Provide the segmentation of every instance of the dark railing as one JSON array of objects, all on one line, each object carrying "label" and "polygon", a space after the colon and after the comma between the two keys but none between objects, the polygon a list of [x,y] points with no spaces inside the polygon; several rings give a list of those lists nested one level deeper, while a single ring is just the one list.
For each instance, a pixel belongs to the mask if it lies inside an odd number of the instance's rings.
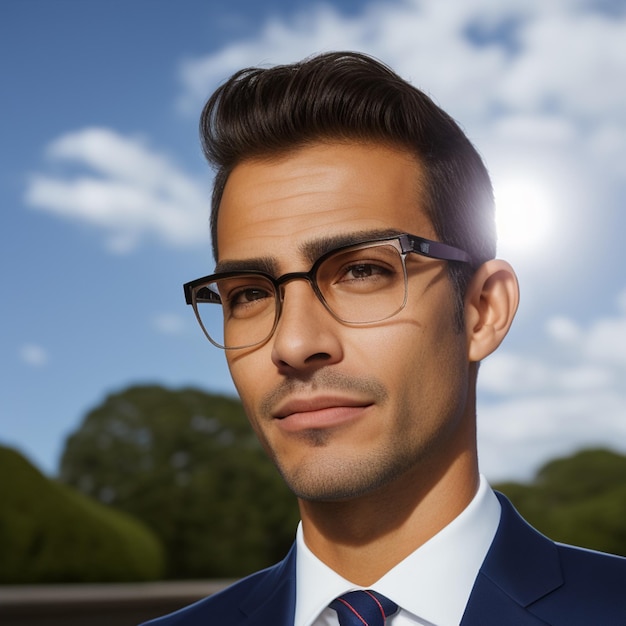
[{"label": "dark railing", "polygon": [[167,582],[120,584],[101,584],[0,586],[0,626],[134,626],[148,619],[174,611],[226,587],[231,581],[179,581]]}]

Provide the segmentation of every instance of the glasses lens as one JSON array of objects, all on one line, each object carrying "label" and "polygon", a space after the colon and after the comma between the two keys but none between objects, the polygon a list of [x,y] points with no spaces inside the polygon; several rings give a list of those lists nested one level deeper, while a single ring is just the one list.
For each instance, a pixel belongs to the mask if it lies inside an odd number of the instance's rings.
[{"label": "glasses lens", "polygon": [[[200,287],[194,292],[195,308],[200,323],[209,339],[217,346],[228,349],[252,346],[267,340],[274,327],[276,314],[276,300],[274,286],[267,278],[255,275],[238,275],[234,277],[220,279],[214,282]],[[211,294],[219,294],[218,300]],[[222,306],[214,306],[221,301]]]},{"label": "glasses lens", "polygon": [[327,306],[339,320],[349,323],[370,323],[387,319],[403,308],[406,300],[406,273],[399,250],[390,242],[356,247],[340,251],[326,259],[319,267],[316,275],[318,286]]}]

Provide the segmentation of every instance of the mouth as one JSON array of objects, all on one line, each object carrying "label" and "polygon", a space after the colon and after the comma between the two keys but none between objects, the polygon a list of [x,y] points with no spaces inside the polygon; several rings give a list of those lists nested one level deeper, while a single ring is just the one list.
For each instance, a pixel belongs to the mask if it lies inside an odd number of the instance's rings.
[{"label": "mouth", "polygon": [[318,396],[310,398],[299,398],[291,399],[279,405],[273,413],[274,419],[278,420],[281,430],[294,431],[329,428],[339,426],[359,418],[373,403],[360,399],[338,396]]}]

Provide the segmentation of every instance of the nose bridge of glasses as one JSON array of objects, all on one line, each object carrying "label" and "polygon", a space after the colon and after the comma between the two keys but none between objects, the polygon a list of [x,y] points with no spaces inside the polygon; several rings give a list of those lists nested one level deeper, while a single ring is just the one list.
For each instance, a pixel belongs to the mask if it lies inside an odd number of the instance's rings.
[{"label": "nose bridge of glasses", "polygon": [[275,285],[278,296],[281,302],[284,300],[284,287],[287,283],[299,280],[303,280],[308,282],[316,296],[319,298],[320,296],[319,290],[316,284],[314,273],[314,269],[307,272],[292,272],[281,275],[273,281]]}]

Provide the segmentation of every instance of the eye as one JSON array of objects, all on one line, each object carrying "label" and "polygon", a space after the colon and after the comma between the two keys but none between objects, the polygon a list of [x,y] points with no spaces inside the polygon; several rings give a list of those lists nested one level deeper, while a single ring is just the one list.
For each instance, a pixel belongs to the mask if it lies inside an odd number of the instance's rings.
[{"label": "eye", "polygon": [[225,313],[227,318],[249,318],[265,311],[274,304],[274,291],[271,282],[253,277],[245,276],[225,279],[220,282],[219,289]]},{"label": "eye", "polygon": [[323,290],[332,289],[342,293],[363,294],[385,289],[396,284],[403,276],[401,259],[394,247],[386,245],[363,248],[344,250],[332,256],[328,257],[320,267],[317,274],[318,284]]},{"label": "eye", "polygon": [[390,274],[389,269],[372,263],[358,263],[345,268],[343,274],[339,277],[339,282],[347,280],[362,280],[371,279],[377,276],[388,275]]},{"label": "eye", "polygon": [[240,288],[229,294],[228,300],[230,307],[242,306],[259,301],[264,299],[273,297],[272,293],[265,289],[257,287],[248,287],[244,288]]}]

